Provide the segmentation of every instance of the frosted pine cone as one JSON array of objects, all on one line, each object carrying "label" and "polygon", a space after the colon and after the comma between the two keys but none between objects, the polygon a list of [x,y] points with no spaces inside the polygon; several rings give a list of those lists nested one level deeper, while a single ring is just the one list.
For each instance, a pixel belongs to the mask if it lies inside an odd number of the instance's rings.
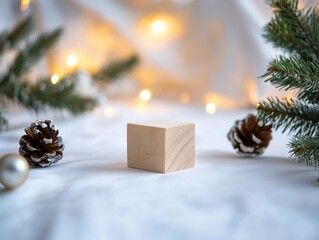
[{"label": "frosted pine cone", "polygon": [[59,136],[59,131],[55,129],[55,127],[50,120],[40,121],[42,120],[37,120],[36,122],[31,124],[29,127],[25,128],[26,135],[22,136],[19,142],[20,146],[19,151],[20,155],[24,156],[32,167],[47,167],[63,158],[63,154],[64,146],[62,138]]},{"label": "frosted pine cone", "polygon": [[272,125],[266,125],[256,116],[248,113],[248,116],[242,120],[237,120],[234,125],[231,129],[227,136],[230,141],[235,149],[237,149],[239,154],[250,155],[255,156],[263,154],[265,150],[268,146],[271,139],[272,139],[271,132]]}]

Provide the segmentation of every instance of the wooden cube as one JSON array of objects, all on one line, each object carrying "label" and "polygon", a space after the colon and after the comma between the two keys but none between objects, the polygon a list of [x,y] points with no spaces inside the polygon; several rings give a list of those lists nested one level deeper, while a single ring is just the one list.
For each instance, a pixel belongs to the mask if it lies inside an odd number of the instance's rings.
[{"label": "wooden cube", "polygon": [[150,121],[139,123],[129,123],[127,126],[127,158],[129,167],[161,173],[176,171],[193,167],[195,162],[195,125],[192,123],[186,123],[163,120],[156,120],[154,121]]}]

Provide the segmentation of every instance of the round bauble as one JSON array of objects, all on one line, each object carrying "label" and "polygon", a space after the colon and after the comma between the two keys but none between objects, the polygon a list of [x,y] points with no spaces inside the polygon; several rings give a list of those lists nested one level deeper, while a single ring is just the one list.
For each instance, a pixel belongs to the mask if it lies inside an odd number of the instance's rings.
[{"label": "round bauble", "polygon": [[18,187],[19,186],[25,181],[28,176],[29,172],[29,165],[25,158],[22,156],[18,154],[12,153],[10,153],[5,155],[0,158],[0,183],[5,186],[5,188],[9,189],[13,189]]}]

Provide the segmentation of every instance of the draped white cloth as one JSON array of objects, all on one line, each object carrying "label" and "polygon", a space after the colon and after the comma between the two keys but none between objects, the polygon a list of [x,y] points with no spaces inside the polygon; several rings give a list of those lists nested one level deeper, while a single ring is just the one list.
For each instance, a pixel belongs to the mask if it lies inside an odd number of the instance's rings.
[{"label": "draped white cloth", "polygon": [[[264,155],[258,158],[238,157],[225,136],[236,119],[244,117],[247,112],[239,111],[219,111],[212,116],[197,108],[183,107],[169,103],[158,103],[154,102],[143,112],[138,113],[126,106],[114,106],[116,114],[112,119],[108,119],[98,114],[91,114],[73,119],[54,119],[66,146],[64,158],[54,166],[42,169],[32,169],[26,182],[14,191],[6,192],[0,189],[0,239],[30,240],[107,239],[243,239],[288,240],[299,239],[318,240],[319,208],[316,200],[319,196],[318,172],[314,169],[289,160],[286,145],[288,138],[278,132],[274,133],[272,142]],[[164,119],[162,118],[196,123],[196,168],[167,174],[161,174],[127,168],[126,161],[126,123],[150,119]],[[27,126],[33,117],[26,114],[18,113],[10,115],[11,129],[0,135],[0,153],[16,152],[18,148],[18,141],[23,132],[23,126]]]},{"label": "draped white cloth", "polygon": [[[190,94],[192,101],[201,103],[205,94],[212,92],[227,98],[233,105],[242,106],[253,104],[259,99],[273,93],[270,86],[256,77],[263,74],[269,61],[275,54],[271,47],[265,43],[261,36],[263,25],[270,19],[270,12],[264,1],[248,0],[228,0],[224,1],[210,0],[95,0],[77,0],[65,1],[59,0],[31,1],[30,8],[23,13],[19,13],[19,1],[4,0],[0,1],[0,13],[1,17],[0,30],[13,26],[17,19],[24,15],[30,14],[34,15],[38,32],[48,31],[60,26],[65,29],[63,38],[49,55],[47,61],[41,65],[40,71],[42,75],[46,66],[50,73],[62,73],[68,70],[64,60],[69,53],[75,53],[78,57],[78,68],[89,71],[94,71],[104,64],[115,59],[120,59],[137,52],[142,61],[132,76],[139,86],[152,88],[156,95],[168,98],[174,98],[179,93],[186,92]],[[157,20],[164,21],[164,30],[161,34],[152,33],[152,23]]]},{"label": "draped white cloth", "polygon": [[[267,96],[279,93],[268,84],[258,77],[264,73],[269,62],[277,54],[261,37],[263,27],[269,20],[272,12],[263,0],[110,0],[72,0],[68,1],[58,0],[32,0],[29,8],[22,13],[19,9],[20,0],[1,0],[0,5],[0,30],[6,29],[13,26],[15,22],[23,16],[29,14],[34,15],[37,33],[44,32],[59,27],[63,27],[65,31],[61,40],[42,63],[38,70],[38,74],[52,73],[64,74],[69,70],[65,62],[67,55],[71,53],[76,54],[78,58],[77,68],[90,72],[95,71],[105,64],[128,56],[134,52],[141,57],[141,63],[131,76],[135,80],[136,86],[128,89],[123,95],[136,94],[138,87],[150,87],[157,96],[178,100],[179,94],[185,92],[189,94],[193,102],[202,103],[204,96],[208,93],[214,93],[216,104],[225,107],[254,105],[257,101]],[[157,32],[152,30],[152,22],[161,21],[164,26]],[[123,87],[115,88],[115,93],[108,91],[109,96],[123,94]],[[315,5],[318,0],[300,0],[301,6],[309,4]]]},{"label": "draped white cloth", "polygon": [[[31,240],[80,239],[249,239],[281,240],[301,239],[318,240],[319,208],[316,200],[319,196],[318,172],[313,169],[288,160],[287,136],[276,132],[269,148],[263,156],[258,158],[245,158],[237,156],[226,138],[226,134],[236,119],[245,117],[247,112],[239,110],[229,111],[217,109],[217,114],[210,116],[200,108],[178,105],[171,102],[154,102],[145,110],[136,111],[125,104],[116,105],[112,100],[115,116],[107,119],[100,113],[91,113],[75,118],[60,118],[55,115],[42,114],[36,117],[53,119],[60,131],[66,146],[63,159],[54,166],[43,169],[32,169],[28,179],[22,186],[11,192],[6,192],[0,187],[0,239]],[[136,53],[140,56],[142,61],[131,77],[136,80],[127,93],[132,93],[140,87],[150,87],[155,95],[175,99],[183,92],[189,93],[192,101],[201,103],[207,93],[215,93],[224,97],[222,102],[231,102],[238,106],[254,104],[256,100],[275,93],[269,86],[256,78],[265,71],[268,61],[276,54],[261,38],[262,26],[269,20],[270,14],[262,0],[103,0],[33,0],[29,9],[21,14],[18,1],[0,0],[0,30],[10,27],[23,15],[31,13],[35,16],[38,32],[62,26],[66,29],[63,38],[38,69],[39,74],[61,72],[67,69],[64,58],[70,53],[78,54],[78,68],[91,72],[104,63]],[[194,122],[196,126],[196,166],[192,169],[166,174],[160,174],[126,168],[126,126],[128,122],[143,121],[149,119],[168,119],[179,121]],[[18,142],[23,133],[23,128],[35,120],[35,116],[20,111],[9,113],[10,130],[0,134],[0,155],[18,150]],[[150,34],[149,24],[159,19],[167,21],[168,27],[160,37]],[[87,91],[90,83],[89,79],[82,77],[83,91]],[[129,81],[124,79],[125,87]]]}]

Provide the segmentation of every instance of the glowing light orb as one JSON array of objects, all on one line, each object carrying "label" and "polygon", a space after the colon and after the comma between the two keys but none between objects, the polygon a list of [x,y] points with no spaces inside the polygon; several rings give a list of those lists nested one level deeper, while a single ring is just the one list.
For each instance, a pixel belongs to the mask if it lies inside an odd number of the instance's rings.
[{"label": "glowing light orb", "polygon": [[182,93],[180,96],[180,101],[184,104],[185,104],[189,103],[190,99],[190,98],[189,94],[185,93]]},{"label": "glowing light orb", "polygon": [[211,103],[208,103],[206,106],[206,112],[211,115],[215,113],[216,112],[216,108],[215,104]]},{"label": "glowing light orb", "polygon": [[77,56],[75,54],[71,54],[67,56],[66,62],[68,66],[73,67],[77,64]]},{"label": "glowing light orb", "polygon": [[53,74],[51,77],[51,83],[54,84],[58,83],[58,82],[60,79],[58,74]]},{"label": "glowing light orb", "polygon": [[150,100],[152,96],[152,92],[148,89],[144,89],[139,93],[139,97],[141,100],[146,102]]},{"label": "glowing light orb", "polygon": [[20,10],[23,11],[27,10],[29,6],[30,2],[30,0],[21,0],[20,5]]},{"label": "glowing light orb", "polygon": [[110,118],[114,116],[114,109],[111,107],[105,107],[103,112],[105,117]]},{"label": "glowing light orb", "polygon": [[156,34],[161,34],[165,32],[166,32],[167,28],[167,25],[165,21],[161,20],[156,20],[152,22],[150,26],[152,32]]}]

